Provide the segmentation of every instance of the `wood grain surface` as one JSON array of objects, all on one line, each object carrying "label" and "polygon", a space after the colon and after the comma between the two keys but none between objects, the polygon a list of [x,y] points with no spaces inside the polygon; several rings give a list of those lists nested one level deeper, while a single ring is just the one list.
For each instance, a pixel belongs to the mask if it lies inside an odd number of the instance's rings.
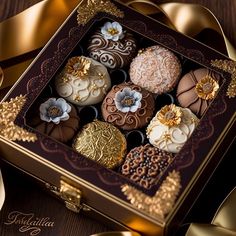
[{"label": "wood grain surface", "polygon": [[[9,170],[4,170],[4,178],[6,186],[6,202],[3,209],[0,213],[0,236],[22,236],[29,235],[29,232],[21,233],[19,231],[19,226],[17,225],[10,226],[5,224],[9,213],[15,210],[22,211],[25,213],[34,213],[36,217],[50,217],[51,220],[55,222],[55,228],[43,228],[39,236],[78,236],[87,236],[93,233],[105,231],[109,230],[108,227],[101,224],[89,218],[82,215],[77,215],[66,210],[63,204],[58,201],[41,190],[32,182],[24,176],[16,171],[11,169]],[[211,10],[219,20],[227,36],[234,46],[236,46],[236,30],[234,30],[236,26],[236,0],[178,0],[174,1],[168,1],[169,2],[184,2],[202,4]],[[0,0],[0,22],[18,13],[40,1],[41,0]],[[203,220],[202,215],[199,221]],[[158,2],[167,2],[167,1],[157,1]]]}]

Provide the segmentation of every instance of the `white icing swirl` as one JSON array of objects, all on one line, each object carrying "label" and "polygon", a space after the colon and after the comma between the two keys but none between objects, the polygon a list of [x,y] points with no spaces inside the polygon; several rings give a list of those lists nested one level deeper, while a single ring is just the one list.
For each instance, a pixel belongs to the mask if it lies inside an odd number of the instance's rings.
[{"label": "white icing swirl", "polygon": [[163,124],[157,119],[157,115],[154,117],[147,128],[147,137],[149,138],[149,142],[154,146],[166,151],[173,153],[178,153],[180,150],[184,145],[193,132],[197,125],[199,121],[198,119],[189,109],[180,107],[182,114],[181,122],[178,126],[169,127]]}]

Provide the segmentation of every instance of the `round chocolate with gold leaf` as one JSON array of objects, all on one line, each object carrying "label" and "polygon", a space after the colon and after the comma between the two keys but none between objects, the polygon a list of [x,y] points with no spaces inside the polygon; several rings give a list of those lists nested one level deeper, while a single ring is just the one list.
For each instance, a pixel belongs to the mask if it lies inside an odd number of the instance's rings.
[{"label": "round chocolate with gold leaf", "polygon": [[199,121],[197,117],[192,113],[190,109],[176,106],[173,104],[169,105],[165,105],[160,111],[158,111],[156,115],[152,120],[147,128],[147,136],[151,144],[156,147],[165,151],[173,153],[178,153],[184,145],[191,135],[196,127]]},{"label": "round chocolate with gold leaf", "polygon": [[110,124],[96,120],[84,126],[82,130],[78,134],[75,139],[73,144],[73,148],[80,153],[85,156],[95,161],[108,168],[113,168],[121,164],[126,153],[126,146],[127,148],[126,140],[124,136],[117,128]]},{"label": "round chocolate with gold leaf", "polygon": [[96,104],[102,101],[106,95],[107,91],[110,89],[111,85],[110,77],[107,70],[105,66],[98,62],[90,58],[82,56],[74,57],[69,59],[63,71],[56,77],[55,81],[55,85],[57,93],[62,97],[68,101],[75,104],[80,106],[91,105]]},{"label": "round chocolate with gold leaf", "polygon": [[157,183],[158,179],[172,161],[173,161],[174,155],[165,151],[159,149],[149,144],[144,145],[146,146],[140,146],[135,148],[130,151],[126,157],[124,162],[121,168],[121,173],[135,182],[146,188],[150,188],[152,186]]},{"label": "round chocolate with gold leaf", "polygon": [[138,129],[143,127],[148,124],[152,117],[154,112],[155,106],[155,102],[152,94],[146,90],[145,90],[138,86],[131,83],[123,83],[118,85],[115,85],[107,95],[102,104],[102,108],[101,109],[104,120],[124,130],[129,130]]},{"label": "round chocolate with gold leaf", "polygon": [[201,68],[194,71],[190,71],[190,72],[183,76],[178,85],[177,90],[177,98],[180,105],[185,108],[188,108],[198,116],[202,116],[208,107],[210,103],[214,98],[219,88],[220,75],[219,75],[208,69],[204,68]]}]

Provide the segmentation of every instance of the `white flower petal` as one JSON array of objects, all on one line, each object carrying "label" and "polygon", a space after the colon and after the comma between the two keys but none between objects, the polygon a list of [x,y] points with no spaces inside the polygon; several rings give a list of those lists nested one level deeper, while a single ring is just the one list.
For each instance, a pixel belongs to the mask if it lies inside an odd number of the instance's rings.
[{"label": "white flower petal", "polygon": [[47,109],[50,107],[48,103],[44,102],[46,103],[42,103],[39,108],[40,113],[46,114],[47,113]]},{"label": "white flower petal", "polygon": [[104,35],[104,38],[110,40],[108,39],[112,39],[112,35]]},{"label": "white flower petal", "polygon": [[67,102],[67,106],[66,111],[68,113],[70,113],[72,108]]},{"label": "white flower petal", "polygon": [[119,35],[113,35],[112,38],[113,41],[118,41],[119,39]]},{"label": "white flower petal", "polygon": [[45,103],[49,104],[49,107],[55,105],[56,101],[56,98],[49,98]]},{"label": "white flower petal", "polygon": [[107,30],[107,29],[112,28],[112,23],[110,22],[106,22],[103,27]]},{"label": "white flower petal", "polygon": [[126,96],[130,96],[131,94],[131,89],[129,87],[125,87],[122,91],[124,95],[124,98]]},{"label": "white flower petal", "polygon": [[141,100],[142,98],[142,94],[136,91],[133,96],[135,99],[136,100]]},{"label": "white flower petal", "polygon": [[124,97],[124,93],[120,91],[118,91],[115,95],[115,101],[120,102]]},{"label": "white flower petal", "polygon": [[63,112],[66,111],[67,107],[67,105],[66,101],[62,98],[58,98],[55,105],[60,108],[61,108]]},{"label": "white flower petal", "polygon": [[60,120],[64,121],[68,120],[70,116],[69,116],[67,112],[65,112],[65,114],[64,112],[60,118],[59,116]]},{"label": "white flower petal", "polygon": [[137,111],[139,107],[136,105],[134,105],[130,107],[130,111],[132,112],[136,112]]},{"label": "white flower petal", "polygon": [[56,117],[52,119],[51,119],[53,123],[58,124],[60,123],[60,117]]},{"label": "white flower petal", "polygon": [[130,107],[124,107],[120,110],[125,113],[126,113],[130,111]]},{"label": "white flower petal", "polygon": [[40,119],[44,121],[49,122],[51,121],[51,118],[44,114],[40,113]]}]

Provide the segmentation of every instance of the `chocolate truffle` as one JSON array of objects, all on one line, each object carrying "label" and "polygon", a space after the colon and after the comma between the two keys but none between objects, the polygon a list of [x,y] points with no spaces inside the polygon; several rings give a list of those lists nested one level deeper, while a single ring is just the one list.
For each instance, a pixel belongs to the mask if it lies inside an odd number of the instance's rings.
[{"label": "chocolate truffle", "polygon": [[126,157],[124,162],[121,168],[121,173],[135,182],[146,188],[149,188],[157,183],[158,179],[168,166],[172,162],[174,158],[173,154],[159,149],[150,145],[149,143],[144,146],[140,146],[135,148],[130,151]]},{"label": "chocolate truffle", "polygon": [[98,29],[92,36],[88,48],[89,56],[96,60],[100,62],[107,67],[113,69],[118,68],[122,68],[128,65],[136,54],[136,41],[131,33],[126,32],[118,22],[106,22],[101,29]]},{"label": "chocolate truffle", "polygon": [[96,120],[84,126],[82,130],[78,134],[74,141],[73,146],[74,149],[83,155],[95,161],[108,168],[113,168],[121,164],[126,153],[126,140],[124,136],[117,128],[110,124]]},{"label": "chocolate truffle", "polygon": [[186,142],[193,132],[199,121],[197,117],[187,108],[183,108],[170,104],[172,105],[167,105],[162,108],[156,115],[152,120],[147,128],[147,136],[151,144],[163,150],[173,153],[178,153],[183,146]]},{"label": "chocolate truffle", "polygon": [[188,108],[198,116],[202,116],[208,107],[210,103],[214,98],[219,88],[219,84],[218,83],[220,79],[220,75],[217,74],[210,70],[205,68],[201,68],[194,71],[190,71],[190,72],[183,76],[178,85],[177,90],[177,98],[180,105],[185,108]]},{"label": "chocolate truffle", "polygon": [[102,108],[101,109],[103,118],[107,122],[111,123],[120,128],[124,130],[131,130],[140,128],[148,124],[152,117],[154,112],[155,106],[155,102],[152,94],[138,86],[131,83],[121,83],[123,84],[113,86],[111,90],[107,95],[102,104]]},{"label": "chocolate truffle", "polygon": [[153,93],[160,94],[164,93],[169,92],[174,88],[177,83],[182,71],[180,62],[176,56],[169,50],[163,47],[157,45],[147,48],[139,53],[137,57],[134,58],[130,66],[130,78],[133,83],[140,86],[145,89]]},{"label": "chocolate truffle", "polygon": [[105,66],[98,62],[90,58],[79,56],[70,58],[67,63],[64,70],[56,77],[55,82],[56,90],[59,95],[64,98],[68,101],[74,104],[81,106],[90,105],[95,104],[101,102],[104,98],[111,85],[110,77],[107,70]]},{"label": "chocolate truffle", "polygon": [[79,127],[79,118],[76,110],[74,106],[70,104],[66,103],[66,101],[62,98],[50,98],[45,102],[41,104],[39,109],[41,114],[33,118],[30,122],[31,126],[40,132],[45,134],[59,141],[64,143],[72,139],[76,133]]}]

